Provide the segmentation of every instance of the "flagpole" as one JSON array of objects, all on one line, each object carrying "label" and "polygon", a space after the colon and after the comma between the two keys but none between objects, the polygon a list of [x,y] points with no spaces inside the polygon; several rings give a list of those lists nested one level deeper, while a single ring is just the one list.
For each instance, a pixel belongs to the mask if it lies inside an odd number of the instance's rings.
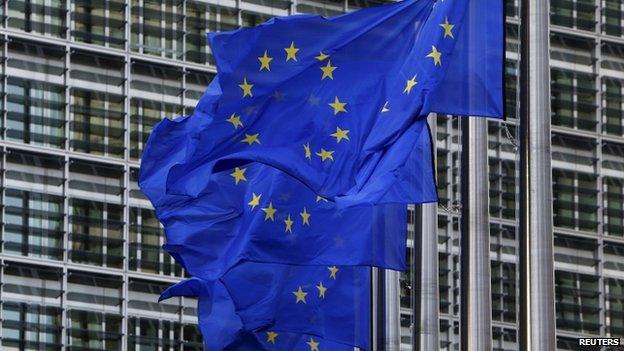
[{"label": "flagpole", "polygon": [[[415,206],[414,215],[414,258],[411,266],[413,274],[412,279],[413,289],[412,293],[413,321],[414,325],[412,333],[414,351],[425,350],[439,350],[439,266],[437,220],[437,203],[435,204],[424,204]],[[433,151],[435,157],[436,143],[436,114],[431,114],[428,120],[432,135]]]},{"label": "flagpole", "polygon": [[395,271],[375,268],[374,281],[376,288],[375,299],[374,304],[376,312],[376,317],[374,317],[373,334],[375,335],[373,340],[374,350],[381,351],[399,350],[400,346],[400,312],[399,289],[399,272]]},{"label": "flagpole", "polygon": [[437,234],[437,204],[424,204],[415,206],[415,220],[416,236],[414,242],[414,248],[415,256],[413,264],[414,276],[413,281],[414,287],[412,295],[413,315],[414,326],[413,331],[413,350],[439,350],[439,287],[438,283],[439,265]]},{"label": "flagpole", "polygon": [[461,122],[461,137],[462,141],[461,164],[461,201],[462,205],[461,216],[461,310],[460,318],[461,340],[461,350],[467,351],[486,350],[491,350],[492,329],[491,324],[491,289],[489,223],[489,211],[488,166],[487,121],[482,118],[463,118]]},{"label": "flagpole", "polygon": [[519,306],[519,345],[521,350],[534,351],[556,350],[556,335],[554,289],[552,180],[551,159],[549,36],[549,0],[521,0],[520,116],[520,155],[519,272],[520,297]]}]

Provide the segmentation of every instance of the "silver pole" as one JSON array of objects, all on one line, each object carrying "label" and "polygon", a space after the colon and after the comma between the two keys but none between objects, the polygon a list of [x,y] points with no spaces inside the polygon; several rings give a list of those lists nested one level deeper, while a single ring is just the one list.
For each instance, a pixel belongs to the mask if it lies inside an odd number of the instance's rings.
[{"label": "silver pole", "polygon": [[385,350],[399,350],[401,341],[400,334],[400,308],[399,285],[399,271],[385,270],[386,296],[385,302],[386,306],[386,323],[385,327],[386,331],[386,335]]},{"label": "silver pole", "polygon": [[549,38],[549,0],[522,0],[521,15],[520,107],[520,162],[519,267],[520,274],[519,327],[519,344],[521,350],[534,351],[556,350],[553,245],[553,217],[551,159]]},{"label": "silver pole", "polygon": [[468,351],[491,350],[492,331],[491,324],[491,289],[489,221],[488,159],[487,152],[487,121],[482,118],[466,118],[461,120],[462,135],[461,172],[461,197],[462,201],[461,234],[461,311],[460,319],[461,329],[461,350]]},{"label": "silver pole", "polygon": [[[414,243],[413,277],[412,279],[414,288],[412,294],[413,318],[414,323],[413,338],[413,350],[439,350],[439,286],[438,282],[439,268],[437,223],[437,204],[424,204],[415,206],[414,234],[415,232]],[[428,121],[431,129],[434,156],[436,144],[436,114],[431,114]]]},{"label": "silver pole", "polygon": [[378,335],[378,351],[392,351],[400,349],[400,312],[399,289],[399,272],[395,271],[378,269],[378,280],[379,286],[378,299],[377,303],[380,310],[379,315],[381,320],[377,327]]},{"label": "silver pole", "polygon": [[439,272],[438,268],[439,264],[437,241],[437,204],[424,204],[416,207],[416,222],[417,234],[414,242],[421,241],[417,248],[420,252],[416,254],[415,265],[420,266],[415,275],[414,285],[415,315],[414,319],[416,323],[414,350],[439,350],[439,291],[438,278]]}]

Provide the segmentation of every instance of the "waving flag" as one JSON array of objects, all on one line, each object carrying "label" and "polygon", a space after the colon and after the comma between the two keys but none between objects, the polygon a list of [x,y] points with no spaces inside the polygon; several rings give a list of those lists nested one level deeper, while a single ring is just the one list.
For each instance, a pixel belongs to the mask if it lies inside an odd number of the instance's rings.
[{"label": "waving flag", "polygon": [[[142,160],[140,186],[151,200],[167,234],[166,249],[195,277],[171,288],[162,296],[184,295],[200,297],[200,325],[208,349],[239,350],[346,350],[353,346],[368,348],[368,292],[367,265],[403,269],[405,248],[405,204],[437,201],[431,137],[425,118],[431,112],[497,117],[503,117],[503,57],[504,21],[501,0],[408,0],[328,19],[317,16],[295,16],[273,19],[257,27],[209,35],[218,73],[190,117],[161,121],[150,137]],[[346,279],[336,282],[327,268],[342,270]]]},{"label": "waving flag", "polygon": [[[211,34],[209,38],[218,68],[214,91],[202,98],[190,119],[202,119],[206,123],[196,134],[197,147],[167,173],[167,192],[196,197],[205,189],[213,174],[255,161],[270,165],[295,177],[319,195],[335,201],[340,205],[357,205],[355,198],[371,203],[396,202],[417,202],[422,194],[415,192],[396,192],[389,196],[388,192],[404,175],[403,169],[426,129],[424,118],[432,111],[432,105],[444,111],[432,98],[443,91],[455,96],[452,92],[457,87],[441,86],[449,66],[465,65],[454,48],[463,26],[468,1],[447,1],[436,3],[430,0],[409,0],[368,9],[329,19],[316,16],[295,16],[273,19],[259,26],[230,32]],[[475,102],[474,106],[494,101],[491,108],[478,111],[502,117],[502,79],[500,74],[496,80],[483,82],[488,91],[477,90],[469,92]],[[498,61],[488,70],[502,72],[502,41],[498,45]],[[432,164],[420,161],[414,167],[428,170],[421,173],[433,176]],[[429,180],[429,191],[435,191],[433,179]],[[473,52],[470,65],[475,65]]]},{"label": "waving flag", "polygon": [[214,281],[192,278],[181,282],[169,288],[160,296],[162,300],[176,295],[198,297],[199,324],[208,350],[316,350],[352,351],[354,346],[369,349],[370,307],[370,271],[368,267],[308,266],[292,266],[243,262],[236,266],[221,279]]}]

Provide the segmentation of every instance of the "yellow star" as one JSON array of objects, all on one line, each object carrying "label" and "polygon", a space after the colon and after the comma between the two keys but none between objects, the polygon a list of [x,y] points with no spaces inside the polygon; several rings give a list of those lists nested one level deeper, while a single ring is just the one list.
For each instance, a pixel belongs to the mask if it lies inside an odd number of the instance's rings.
[{"label": "yellow star", "polygon": [[311,340],[307,342],[307,344],[310,348],[310,351],[319,351],[319,345],[321,345],[312,338],[309,339]]},{"label": "yellow star", "polygon": [[285,232],[292,233],[292,226],[294,222],[292,220],[290,214],[288,214],[288,217],[284,220],[285,226]]},{"label": "yellow star", "polygon": [[275,332],[272,331],[268,331],[267,334],[267,342],[270,343],[275,344],[276,340],[279,334]]},{"label": "yellow star", "polygon": [[316,287],[319,291],[319,298],[325,298],[325,293],[327,290],[327,288],[323,286],[322,282],[320,282]]},{"label": "yellow star", "polygon": [[381,112],[383,113],[388,112],[390,111],[388,106],[388,102],[387,100],[384,104],[384,106],[382,108]]},{"label": "yellow star", "polygon": [[311,150],[309,144],[309,143],[303,145],[305,153],[305,157],[310,160],[311,160]]},{"label": "yellow star", "polygon": [[274,214],[275,214],[277,210],[276,209],[272,207],[272,202],[270,202],[269,206],[266,208],[262,208],[262,211],[265,212],[265,221],[269,220],[274,221]]},{"label": "yellow star", "polygon": [[347,112],[347,109],[346,111],[345,107],[347,103],[340,102],[337,96],[336,95],[334,102],[328,104],[333,108],[334,112],[334,115],[338,114],[340,112]]},{"label": "yellow star", "polygon": [[317,152],[316,155],[317,155],[322,158],[320,159],[323,161],[324,161],[328,159],[333,161],[333,155],[334,151],[326,150],[325,149],[321,148],[320,152]]},{"label": "yellow star", "polygon": [[323,73],[321,80],[322,80],[328,77],[333,80],[333,71],[338,67],[334,66],[331,66],[331,60],[328,60],[328,62],[326,66],[324,66],[320,67]]},{"label": "yellow star", "polygon": [[318,56],[315,57],[317,60],[322,61],[330,56],[326,54],[321,51]]},{"label": "yellow star", "polygon": [[[410,93],[412,88],[419,83],[416,80],[416,75],[414,75],[411,79],[407,80],[405,89],[404,89],[403,93],[408,94]],[[383,113],[383,110],[382,111]]]},{"label": "yellow star", "polygon": [[240,142],[244,142],[249,144],[247,145],[251,145],[254,143],[260,144],[259,135],[259,133],[255,133],[257,134],[245,134],[245,138]]},{"label": "yellow star", "polygon": [[309,220],[311,216],[311,214],[307,212],[306,206],[305,208],[304,206],[303,212],[300,213],[301,217],[302,217],[303,225],[310,225]]},{"label": "yellow star", "polygon": [[243,127],[243,125],[241,121],[240,120],[240,116],[238,116],[234,113],[232,113],[232,114],[226,121],[231,123],[234,127],[236,129],[239,127]]},{"label": "yellow star", "polygon": [[246,79],[246,76],[242,84],[239,84],[239,86],[243,91],[243,97],[250,96],[250,97],[254,95],[252,95],[252,90],[253,84],[249,84]]},{"label": "yellow star", "polygon": [[258,59],[260,62],[260,69],[258,70],[263,71],[261,70],[265,69],[268,71],[270,71],[270,67],[269,65],[273,58],[268,56],[268,54],[267,50],[265,50],[264,55],[260,57],[258,57]]},{"label": "yellow star", "polygon": [[436,47],[434,46],[432,46],[432,51],[426,56],[432,58],[434,61],[434,65],[436,66],[441,65],[441,59],[442,53],[438,51]]},{"label": "yellow star", "polygon": [[257,195],[254,193],[252,193],[252,198],[250,202],[247,204],[251,206],[251,210],[253,211],[257,205],[259,205],[262,194]]},{"label": "yellow star", "polygon": [[328,267],[328,269],[330,272],[330,278],[334,279],[335,281],[336,277],[336,273],[340,270],[335,266],[330,266],[332,267]]},{"label": "yellow star", "polygon": [[453,38],[454,38],[452,30],[453,30],[454,26],[448,22],[448,17],[445,18],[445,23],[439,25],[444,29],[444,38],[448,37]]},{"label": "yellow star", "polygon": [[317,203],[321,201],[328,202],[328,200],[322,197],[317,195],[316,200]]},{"label": "yellow star", "polygon": [[291,42],[291,43],[290,47],[283,49],[285,50],[287,54],[286,61],[287,62],[291,59],[295,61],[297,61],[296,54],[299,50],[299,48],[296,48],[294,42]]},{"label": "yellow star", "polygon": [[297,291],[292,293],[296,296],[296,303],[302,302],[305,304],[307,303],[305,298],[306,298],[307,293],[303,291],[301,286],[299,286]]},{"label": "yellow star", "polygon": [[242,168],[236,167],[233,173],[229,174],[234,178],[235,182],[235,184],[237,184],[241,181],[247,181],[246,177],[245,176],[246,168]]},{"label": "yellow star", "polygon": [[348,141],[350,140],[348,136],[349,130],[343,130],[339,127],[337,127],[336,132],[329,135],[336,138],[337,143],[340,143],[341,140],[344,139]]}]

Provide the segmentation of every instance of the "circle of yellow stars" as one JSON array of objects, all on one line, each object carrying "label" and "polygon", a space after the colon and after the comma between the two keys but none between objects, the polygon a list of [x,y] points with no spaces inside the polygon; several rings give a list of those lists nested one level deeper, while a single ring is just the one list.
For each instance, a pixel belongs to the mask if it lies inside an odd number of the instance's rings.
[{"label": "circle of yellow stars", "polygon": [[[330,55],[322,51],[314,58],[320,62],[327,61],[318,68],[322,71],[321,80],[334,80],[334,72],[339,68],[331,63]],[[347,102],[335,96],[333,101],[328,103],[332,110],[334,116],[347,112]],[[274,58],[270,56],[268,50],[265,50],[262,55],[257,58],[259,62],[259,71],[271,72],[271,63]],[[290,45],[284,48],[285,54],[285,62],[298,62],[297,55],[300,50],[292,40]],[[431,51],[426,55],[436,67],[442,67],[443,54],[432,44]],[[336,131],[328,135],[335,138],[337,145],[343,141],[350,141],[349,130],[337,126]],[[454,39],[454,24],[450,23],[448,17],[445,17],[444,23],[439,24],[443,31],[443,39],[449,38]],[[275,216],[278,211],[270,200],[267,207],[261,207],[265,221],[275,221]],[[242,98],[253,97],[253,84],[243,77],[243,81],[238,85],[242,91]],[[295,298],[295,304],[307,304],[308,292],[304,291],[303,286],[298,286],[297,290],[292,292]],[[246,168],[236,167],[231,174],[236,185],[247,180],[245,174]],[[333,161],[335,151],[321,148],[318,152],[314,152],[322,161]],[[254,144],[261,144],[259,132],[254,134],[245,134],[241,142],[245,143],[250,146]],[[244,126],[240,115],[233,113],[225,120],[232,125],[235,130]],[[418,84],[417,76],[414,75],[406,81],[403,93],[409,95]],[[262,194],[253,193],[248,204],[252,211],[260,205]],[[292,233],[294,222],[289,212],[283,221],[285,233]],[[300,213],[302,226],[309,226],[311,215],[305,206]],[[319,299],[325,299],[328,289],[321,280],[316,287]],[[267,343],[275,344],[279,335],[276,331],[267,331]],[[303,145],[305,159],[311,160],[313,151],[309,142]],[[307,343],[311,351],[319,351],[320,343],[311,337]],[[329,272],[329,279],[336,280],[339,270],[335,265],[327,268]],[[380,112],[384,113],[390,111],[389,102],[386,100]]]}]

